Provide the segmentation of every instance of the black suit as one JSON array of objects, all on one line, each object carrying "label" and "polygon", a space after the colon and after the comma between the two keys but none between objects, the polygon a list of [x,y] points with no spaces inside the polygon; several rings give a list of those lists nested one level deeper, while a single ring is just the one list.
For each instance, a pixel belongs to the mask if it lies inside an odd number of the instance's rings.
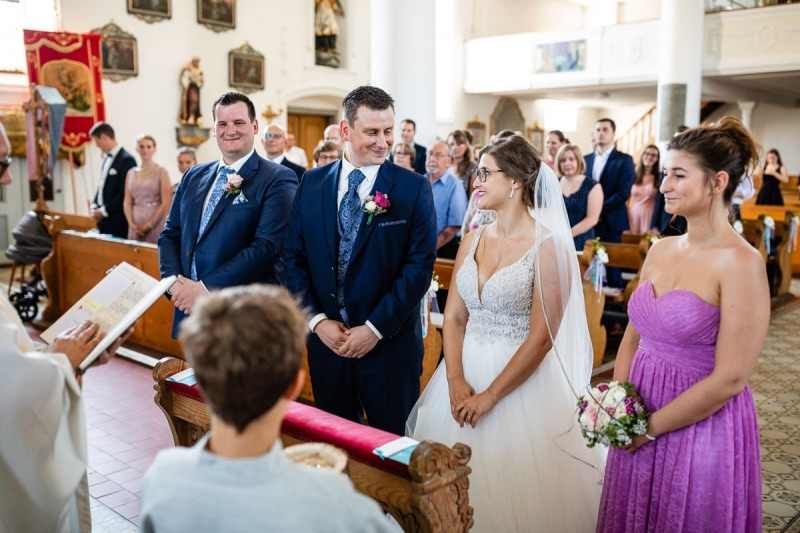
[{"label": "black suit", "polygon": [[[126,178],[128,171],[136,166],[136,160],[123,148],[119,149],[110,166],[103,185],[102,192],[103,206],[108,215],[97,223],[100,233],[113,235],[122,238],[128,238],[128,223],[123,210],[125,191]],[[92,207],[99,208],[99,189],[94,196]]]},{"label": "black suit", "polygon": [[293,171],[296,175],[299,183],[302,178],[306,170],[305,168],[291,161],[285,156],[280,164],[288,168]]}]

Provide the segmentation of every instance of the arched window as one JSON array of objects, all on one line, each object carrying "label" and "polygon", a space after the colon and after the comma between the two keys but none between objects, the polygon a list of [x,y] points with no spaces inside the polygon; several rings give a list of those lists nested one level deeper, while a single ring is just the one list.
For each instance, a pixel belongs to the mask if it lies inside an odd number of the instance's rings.
[{"label": "arched window", "polygon": [[26,73],[25,55],[23,39],[23,29],[33,29],[45,31],[54,31],[58,26],[58,12],[56,6],[56,0],[0,0],[0,72]]}]

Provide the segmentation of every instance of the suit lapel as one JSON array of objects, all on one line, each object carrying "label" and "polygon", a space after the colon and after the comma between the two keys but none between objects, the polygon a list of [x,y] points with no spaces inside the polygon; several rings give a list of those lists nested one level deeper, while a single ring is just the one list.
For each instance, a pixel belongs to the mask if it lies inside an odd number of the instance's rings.
[{"label": "suit lapel", "polygon": [[[247,160],[237,174],[243,178],[242,191],[238,194],[243,194],[247,181],[255,176],[259,166],[258,155],[254,152],[252,156]],[[204,232],[203,236],[208,235],[211,228],[215,222],[229,205],[235,200],[236,196],[223,193],[209,220]],[[217,174],[215,171],[214,177],[215,179]]]},{"label": "suit lapel", "polygon": [[[362,214],[361,222],[351,255],[350,261],[352,265],[354,260],[362,250],[373,232],[378,225],[378,218],[374,218],[371,224],[367,225],[368,216]],[[390,197],[389,198],[391,204],[391,190],[393,185],[393,181],[388,170],[390,163],[385,162],[381,166],[377,175],[375,183],[370,194],[374,197],[376,190]],[[387,209],[391,210],[391,206]]]},{"label": "suit lapel", "polygon": [[333,262],[335,262],[338,256],[337,236],[338,230],[338,177],[340,173],[342,164],[341,159],[336,163],[334,163],[326,176],[323,184],[322,205],[323,213],[322,224],[329,253]]}]

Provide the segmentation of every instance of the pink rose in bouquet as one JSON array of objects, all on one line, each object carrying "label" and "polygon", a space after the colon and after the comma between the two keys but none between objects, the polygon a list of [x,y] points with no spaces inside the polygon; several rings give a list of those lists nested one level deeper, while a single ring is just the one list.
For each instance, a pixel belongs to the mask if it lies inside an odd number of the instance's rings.
[{"label": "pink rose in bouquet", "polygon": [[578,422],[588,447],[593,447],[599,443],[606,446],[623,447],[630,445],[634,436],[647,434],[647,414],[643,402],[632,383],[626,382],[611,381],[588,388],[588,394],[582,395],[578,402]]}]

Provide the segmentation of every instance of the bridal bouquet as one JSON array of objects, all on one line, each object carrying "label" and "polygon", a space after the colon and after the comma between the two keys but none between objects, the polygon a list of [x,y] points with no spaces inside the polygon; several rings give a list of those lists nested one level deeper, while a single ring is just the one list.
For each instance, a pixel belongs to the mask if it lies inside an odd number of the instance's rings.
[{"label": "bridal bouquet", "polygon": [[601,383],[593,387],[589,385],[587,394],[581,396],[578,402],[578,422],[588,447],[593,447],[599,443],[606,446],[623,447],[630,445],[634,436],[647,434],[647,415],[641,398],[637,393],[633,384],[628,382],[611,381],[607,383]]}]

